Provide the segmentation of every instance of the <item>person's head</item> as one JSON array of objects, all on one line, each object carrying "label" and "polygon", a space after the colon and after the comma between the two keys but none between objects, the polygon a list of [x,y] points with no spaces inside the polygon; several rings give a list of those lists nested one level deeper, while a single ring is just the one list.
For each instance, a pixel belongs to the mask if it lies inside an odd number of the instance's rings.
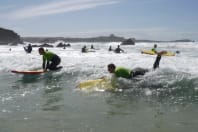
[{"label": "person's head", "polygon": [[44,48],[40,47],[38,50],[39,54],[42,55],[46,52],[45,51]]},{"label": "person's head", "polygon": [[120,45],[116,46],[119,48],[120,48]]},{"label": "person's head", "polygon": [[157,44],[154,44],[154,48],[157,48]]},{"label": "person's head", "polygon": [[179,54],[181,52],[177,50],[176,53]]},{"label": "person's head", "polygon": [[109,63],[107,67],[108,67],[109,74],[110,73],[114,73],[115,71],[116,66],[112,63],[110,65]]}]

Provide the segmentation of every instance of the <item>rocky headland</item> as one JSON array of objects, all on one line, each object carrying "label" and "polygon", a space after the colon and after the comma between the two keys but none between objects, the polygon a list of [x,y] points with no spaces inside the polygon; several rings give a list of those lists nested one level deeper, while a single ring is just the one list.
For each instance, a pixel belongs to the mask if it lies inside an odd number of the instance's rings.
[{"label": "rocky headland", "polygon": [[[66,43],[84,42],[92,42],[90,43],[99,42],[105,43],[108,42],[120,42],[121,45],[135,45],[135,43],[143,42],[154,43],[159,42],[157,43],[164,42],[195,42],[189,39],[185,39],[169,41],[165,41],[147,40],[138,40],[134,38],[127,38],[127,39],[123,37],[116,36],[113,34],[108,35],[110,36],[103,36],[84,38],[80,38],[62,37],[20,37],[17,33],[13,31],[8,29],[0,28],[0,45],[12,45],[23,44],[23,42],[36,43],[43,43],[41,44],[53,43],[61,40],[62,41]],[[42,46],[47,46],[45,45],[44,45]],[[61,45],[60,46],[61,48]]]},{"label": "rocky headland", "polygon": [[23,41],[22,41],[20,36],[16,33],[13,31],[8,29],[0,28],[0,45],[8,45],[6,44],[12,45],[16,45],[20,43],[23,43]]}]

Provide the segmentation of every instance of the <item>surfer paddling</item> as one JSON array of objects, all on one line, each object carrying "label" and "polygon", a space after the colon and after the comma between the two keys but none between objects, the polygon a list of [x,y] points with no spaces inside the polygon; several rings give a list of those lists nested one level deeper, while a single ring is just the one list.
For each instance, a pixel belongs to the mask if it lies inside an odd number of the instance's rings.
[{"label": "surfer paddling", "polygon": [[[120,77],[128,79],[131,79],[141,75],[143,75],[150,70],[148,69],[138,67],[133,69],[133,70],[123,67],[116,67],[115,64],[112,63],[107,66],[109,73],[115,74],[113,75],[116,77]],[[154,69],[159,68],[160,61],[161,59],[161,55],[165,53],[164,51],[159,53],[158,54],[155,61],[153,65],[153,69],[156,70]]]},{"label": "surfer paddling", "polygon": [[54,53],[47,51],[43,50],[45,49],[41,47],[41,48],[38,49],[39,54],[43,56],[43,60],[42,67],[46,72],[47,69],[52,70],[57,70],[61,68],[62,68],[62,66],[58,66],[61,62],[61,60],[59,56]]}]

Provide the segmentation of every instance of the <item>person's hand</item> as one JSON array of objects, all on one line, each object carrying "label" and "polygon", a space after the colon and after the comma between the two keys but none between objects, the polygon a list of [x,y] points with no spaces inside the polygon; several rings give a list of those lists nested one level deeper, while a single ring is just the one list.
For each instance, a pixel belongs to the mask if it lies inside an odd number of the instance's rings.
[{"label": "person's hand", "polygon": [[98,79],[105,79],[107,77],[103,76]]}]

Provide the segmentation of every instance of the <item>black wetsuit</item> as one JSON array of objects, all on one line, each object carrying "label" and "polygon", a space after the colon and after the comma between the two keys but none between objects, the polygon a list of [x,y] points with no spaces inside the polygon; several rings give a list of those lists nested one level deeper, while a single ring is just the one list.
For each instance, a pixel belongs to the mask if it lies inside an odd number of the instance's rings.
[{"label": "black wetsuit", "polygon": [[32,51],[32,46],[30,45],[26,46],[28,47],[24,47],[24,49],[27,53],[31,53]]},{"label": "black wetsuit", "polygon": [[56,70],[60,68],[61,67],[57,67],[57,65],[59,65],[61,61],[60,57],[56,55],[54,55],[52,59],[51,58],[50,62],[47,63],[47,69],[52,70]]},{"label": "black wetsuit", "polygon": [[153,69],[159,68],[159,64],[161,59],[161,55],[158,55],[156,59],[154,64],[153,65]]},{"label": "black wetsuit", "polygon": [[[131,78],[132,78],[136,77],[140,75],[144,75],[145,73],[149,71],[149,69],[139,68],[140,67],[133,69],[131,73]],[[154,69],[159,68],[160,61],[161,59],[161,55],[157,55],[156,59],[153,65],[153,69],[156,70]]]},{"label": "black wetsuit", "polygon": [[55,70],[60,69],[60,67],[56,67],[60,64],[61,60],[59,56],[51,52],[45,52],[43,55],[43,69]]}]

